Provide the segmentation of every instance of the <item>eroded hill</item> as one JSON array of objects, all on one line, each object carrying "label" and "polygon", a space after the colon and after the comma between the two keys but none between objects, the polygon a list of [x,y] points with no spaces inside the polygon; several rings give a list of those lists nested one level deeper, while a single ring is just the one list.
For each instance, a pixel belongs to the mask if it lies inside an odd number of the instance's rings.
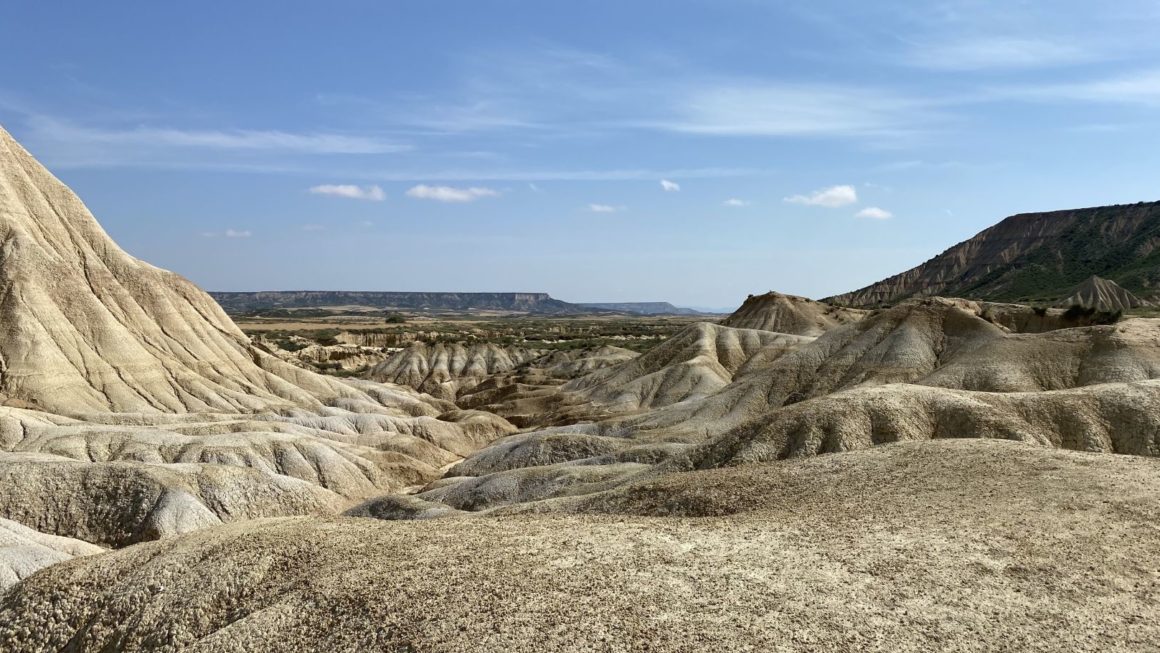
[{"label": "eroded hill", "polygon": [[1056,302],[1070,296],[1074,288],[1093,274],[1108,279],[1147,300],[1160,295],[1160,202],[1015,215],[1006,219],[916,267],[856,291],[832,297],[827,300],[845,306],[870,307],[893,304],[911,297],[936,295],[1005,302]]}]

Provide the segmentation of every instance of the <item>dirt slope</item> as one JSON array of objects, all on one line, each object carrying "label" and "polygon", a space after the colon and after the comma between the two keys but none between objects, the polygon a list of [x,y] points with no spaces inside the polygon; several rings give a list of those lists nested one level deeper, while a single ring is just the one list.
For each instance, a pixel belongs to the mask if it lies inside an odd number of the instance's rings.
[{"label": "dirt slope", "polygon": [[185,279],[135,259],[115,245],[77,197],[0,128],[0,390],[0,478],[8,489],[0,515],[58,535],[118,543],[174,534],[225,520],[272,515],[332,513],[349,503],[435,478],[439,470],[515,428],[495,415],[469,411],[398,386],[340,380],[302,370],[255,348],[210,297]]},{"label": "dirt slope", "polygon": [[1153,459],[1072,453],[1006,442],[948,441],[902,444],[799,461],[672,475],[559,509],[597,511],[613,515],[531,515],[400,523],[287,519],[226,526],[51,566],[0,598],[0,649],[9,650],[187,651],[593,651],[794,650],[984,651],[1145,651],[1160,646],[1155,607],[1160,600],[1160,541],[1155,537],[1160,473]]}]

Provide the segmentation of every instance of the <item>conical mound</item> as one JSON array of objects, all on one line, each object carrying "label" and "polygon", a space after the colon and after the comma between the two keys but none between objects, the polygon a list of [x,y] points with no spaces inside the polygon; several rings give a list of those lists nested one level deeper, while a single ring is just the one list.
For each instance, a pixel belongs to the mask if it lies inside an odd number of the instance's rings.
[{"label": "conical mound", "polygon": [[841,307],[811,300],[807,298],[774,292],[751,296],[732,314],[723,321],[722,325],[736,328],[755,329],[796,335],[817,336],[837,326],[860,320],[866,315],[866,311]]},{"label": "conical mound", "polygon": [[1124,311],[1146,305],[1142,300],[1113,281],[1094,275],[1076,287],[1071,295],[1056,304],[1060,307],[1068,308],[1075,306],[1108,312]]}]

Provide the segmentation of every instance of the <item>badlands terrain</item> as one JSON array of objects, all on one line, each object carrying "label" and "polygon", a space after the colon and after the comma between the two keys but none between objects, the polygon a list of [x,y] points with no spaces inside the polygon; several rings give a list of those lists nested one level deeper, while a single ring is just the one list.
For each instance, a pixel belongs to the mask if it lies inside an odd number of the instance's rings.
[{"label": "badlands terrain", "polygon": [[[825,303],[773,292],[753,296],[724,320],[598,306],[579,316],[534,293],[491,296],[484,316],[471,306],[438,306],[435,316],[400,298],[298,293],[276,305],[220,295],[242,326],[192,283],[133,258],[112,242],[77,197],[0,129],[0,651],[470,651],[931,650],[1146,651],[1160,648],[1160,322],[1148,316],[1154,301],[1151,240],[1156,204],[1013,217],[915,270]],[[1096,233],[1107,255],[1071,270],[1066,245]]]}]

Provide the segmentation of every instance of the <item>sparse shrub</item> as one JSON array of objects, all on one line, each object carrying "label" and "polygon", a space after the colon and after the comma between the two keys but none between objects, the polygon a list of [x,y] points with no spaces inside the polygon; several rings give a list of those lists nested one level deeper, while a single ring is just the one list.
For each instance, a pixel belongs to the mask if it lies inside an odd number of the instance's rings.
[{"label": "sparse shrub", "polygon": [[1097,310],[1093,307],[1086,307],[1076,304],[1069,307],[1065,312],[1063,316],[1064,320],[1075,322],[1085,318],[1091,317]]},{"label": "sparse shrub", "polygon": [[1108,325],[1117,323],[1123,316],[1123,310],[1107,311],[1099,311],[1094,307],[1085,307],[1078,305],[1073,305],[1066,310],[1063,317],[1066,321],[1073,322],[1083,322],[1094,325]]},{"label": "sparse shrub", "polygon": [[306,348],[308,345],[288,339],[282,339],[273,341],[277,346],[282,349],[289,352],[296,352]]},{"label": "sparse shrub", "polygon": [[331,346],[339,344],[337,337],[341,332],[336,329],[327,329],[313,333],[313,339],[319,344],[325,346]]}]

